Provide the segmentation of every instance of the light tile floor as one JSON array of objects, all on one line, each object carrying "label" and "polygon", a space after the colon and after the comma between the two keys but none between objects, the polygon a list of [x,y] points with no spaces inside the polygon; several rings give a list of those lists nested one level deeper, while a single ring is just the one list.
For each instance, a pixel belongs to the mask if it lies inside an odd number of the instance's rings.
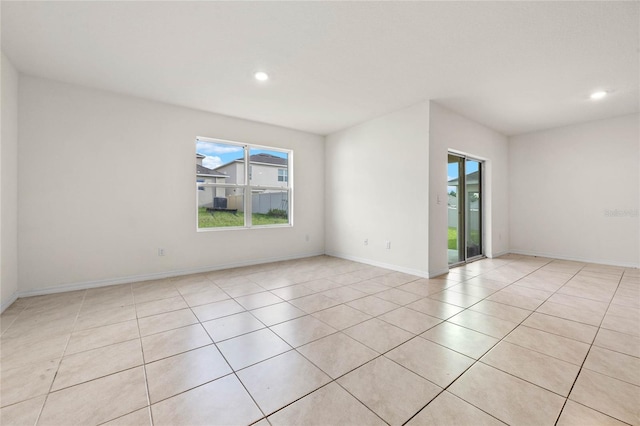
[{"label": "light tile floor", "polygon": [[486,259],[452,270],[449,274],[430,280],[349,261],[324,256],[159,280],[19,299],[1,315],[0,423],[4,425],[152,425],[244,424],[275,425],[360,425],[393,424],[486,425],[510,424],[551,425],[640,424],[640,271],[633,269],[513,255]]}]

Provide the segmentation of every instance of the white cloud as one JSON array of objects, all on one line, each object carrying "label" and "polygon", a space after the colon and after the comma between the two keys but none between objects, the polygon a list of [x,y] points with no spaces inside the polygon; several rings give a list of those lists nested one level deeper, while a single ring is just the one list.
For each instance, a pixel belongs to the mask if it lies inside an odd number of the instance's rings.
[{"label": "white cloud", "polygon": [[239,146],[220,144],[209,142],[197,141],[196,151],[199,153],[204,155],[211,156],[215,154],[219,155],[224,154],[236,152],[240,152],[244,149]]},{"label": "white cloud", "polygon": [[203,160],[202,165],[210,169],[214,169],[219,166],[223,164],[223,162],[221,158],[217,156],[206,156]]}]

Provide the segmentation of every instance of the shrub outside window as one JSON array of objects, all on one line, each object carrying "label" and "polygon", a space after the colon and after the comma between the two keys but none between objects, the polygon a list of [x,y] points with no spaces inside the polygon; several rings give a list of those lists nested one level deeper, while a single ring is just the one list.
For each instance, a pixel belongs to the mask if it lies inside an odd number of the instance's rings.
[{"label": "shrub outside window", "polygon": [[197,229],[202,230],[275,226],[289,226],[293,225],[292,210],[293,183],[291,178],[292,174],[293,152],[290,150],[202,137],[197,137],[196,142],[196,173]]}]

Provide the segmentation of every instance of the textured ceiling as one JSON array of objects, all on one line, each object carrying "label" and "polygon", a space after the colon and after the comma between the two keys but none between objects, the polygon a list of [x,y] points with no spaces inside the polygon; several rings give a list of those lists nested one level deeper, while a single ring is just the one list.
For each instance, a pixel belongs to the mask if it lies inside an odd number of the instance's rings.
[{"label": "textured ceiling", "polygon": [[[511,135],[639,111],[639,2],[174,2],[2,2],[2,49],[20,72],[321,134],[328,134],[429,98],[507,135]],[[595,89],[611,90],[611,96],[599,102],[589,101],[588,94]],[[267,70],[273,79],[263,84],[252,80],[254,70]]]}]

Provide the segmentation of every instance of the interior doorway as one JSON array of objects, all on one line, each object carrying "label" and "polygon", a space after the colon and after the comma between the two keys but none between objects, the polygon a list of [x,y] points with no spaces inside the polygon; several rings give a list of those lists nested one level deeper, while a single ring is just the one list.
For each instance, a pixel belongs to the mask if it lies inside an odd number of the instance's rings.
[{"label": "interior doorway", "polygon": [[483,243],[482,214],[482,204],[483,162],[460,154],[448,153],[448,160],[448,240],[448,263],[450,267],[480,258],[484,255]]}]

